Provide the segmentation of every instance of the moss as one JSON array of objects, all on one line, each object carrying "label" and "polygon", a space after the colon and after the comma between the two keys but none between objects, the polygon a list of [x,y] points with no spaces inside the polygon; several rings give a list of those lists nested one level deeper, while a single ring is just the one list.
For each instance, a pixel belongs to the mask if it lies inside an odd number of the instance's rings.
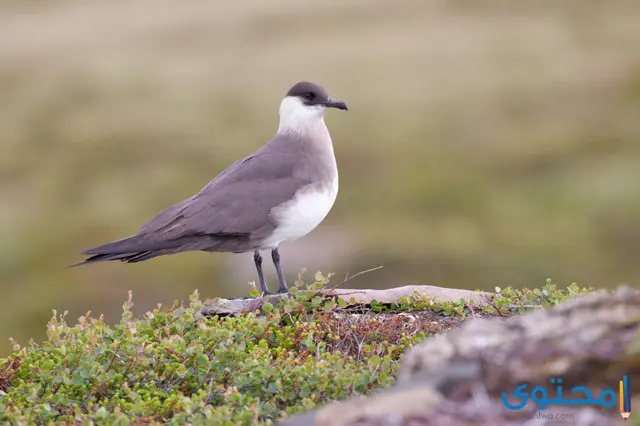
[{"label": "moss", "polygon": [[[339,301],[318,297],[316,289],[328,282],[320,275],[318,282],[310,286],[298,285],[291,296],[276,305],[264,306],[262,311],[235,317],[204,317],[199,313],[202,303],[196,290],[187,305],[175,303],[170,309],[161,306],[134,319],[132,295],[124,304],[120,322],[112,326],[89,314],[79,318],[75,325],[69,325],[64,314],[54,314],[47,326],[48,339],[41,344],[33,342],[22,349],[15,341],[13,355],[0,360],[0,420],[21,424],[40,423],[126,424],[130,422],[185,424],[269,424],[280,418],[332,401],[390,386],[393,382],[401,355],[409,347],[436,333],[444,332],[461,323],[470,307],[455,304],[443,305],[417,295],[390,307],[373,303],[371,307],[347,308]],[[532,290],[526,295],[546,294],[552,304],[583,290],[561,291],[549,284],[541,290]],[[516,303],[517,290],[505,289],[496,299]]]}]

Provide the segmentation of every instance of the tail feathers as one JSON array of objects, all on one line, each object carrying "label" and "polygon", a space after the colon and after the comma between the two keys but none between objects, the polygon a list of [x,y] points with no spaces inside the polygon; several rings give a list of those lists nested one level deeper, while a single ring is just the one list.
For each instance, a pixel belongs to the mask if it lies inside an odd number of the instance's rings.
[{"label": "tail feathers", "polygon": [[146,260],[165,254],[164,251],[145,251],[143,252],[109,254],[97,254],[90,257],[81,262],[69,266],[70,268],[87,264],[108,261],[114,261],[118,260],[127,263],[133,263]]},{"label": "tail feathers", "polygon": [[248,233],[218,233],[214,234],[196,234],[170,240],[154,239],[154,235],[136,235],[97,247],[86,250],[81,254],[91,255],[82,262],[68,266],[73,267],[92,263],[117,260],[128,263],[141,262],[158,256],[196,250],[242,252],[247,251],[246,247],[250,236]]},{"label": "tail feathers", "polygon": [[146,241],[144,237],[136,235],[119,240],[83,251],[82,254],[91,255],[118,254],[132,253],[151,249],[150,245],[150,241]]},{"label": "tail feathers", "polygon": [[172,247],[166,248],[172,244],[165,242],[160,243],[148,240],[141,236],[137,235],[86,250],[81,254],[92,255],[82,262],[68,266],[73,267],[92,263],[117,260],[128,263],[138,262],[150,259],[174,251]]}]

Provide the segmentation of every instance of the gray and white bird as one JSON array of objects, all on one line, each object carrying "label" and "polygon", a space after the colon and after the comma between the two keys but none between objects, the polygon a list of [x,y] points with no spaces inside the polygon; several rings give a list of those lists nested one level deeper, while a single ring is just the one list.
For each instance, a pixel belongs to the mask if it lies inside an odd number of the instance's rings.
[{"label": "gray and white bird", "polygon": [[320,224],[334,204],[338,190],[338,171],[331,138],[324,120],[326,108],[348,109],[344,102],[331,98],[323,87],[309,82],[299,82],[290,89],[280,104],[279,113],[279,126],[275,137],[252,154],[235,162],[222,172],[195,195],[172,206],[159,213],[133,236],[84,251],[90,257],[74,266],[97,262],[117,260],[130,263],[143,261],[160,256],[188,251],[227,252],[239,253],[252,252],[262,293],[270,294],[263,275],[261,250],[269,250],[279,279],[278,293],[289,292],[280,263],[279,244],[305,236]]}]

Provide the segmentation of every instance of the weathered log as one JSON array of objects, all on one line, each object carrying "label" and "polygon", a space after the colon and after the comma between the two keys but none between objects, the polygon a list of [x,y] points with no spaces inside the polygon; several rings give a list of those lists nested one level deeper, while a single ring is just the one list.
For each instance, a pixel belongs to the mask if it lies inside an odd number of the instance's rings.
[{"label": "weathered log", "polygon": [[[381,303],[397,303],[400,298],[410,296],[416,293],[444,302],[464,300],[475,307],[480,307],[490,302],[493,293],[439,287],[426,285],[411,285],[384,290],[362,289],[318,289],[318,294],[325,297],[338,297],[344,300],[348,306],[357,305],[368,306],[374,300]],[[223,315],[237,315],[258,310],[267,302],[275,305],[283,295],[270,295],[266,297],[235,299],[226,299],[218,298],[206,302],[201,309],[201,313],[208,316]]]},{"label": "weathered log", "polygon": [[[499,426],[524,425],[614,425],[622,422],[617,405],[611,408],[603,408],[596,405],[553,405],[540,412],[531,400],[522,410],[509,410],[501,400],[503,391],[515,405],[512,393],[518,385],[527,384],[529,390],[536,386],[544,386],[549,392],[549,398],[556,398],[556,384],[549,383],[551,378],[563,378],[564,398],[572,398],[570,391],[573,386],[586,386],[596,399],[604,388],[611,388],[617,392],[619,380],[625,375],[631,378],[631,393],[634,397],[640,393],[640,384],[637,378],[640,371],[640,292],[625,287],[613,293],[603,292],[579,297],[558,307],[506,319],[474,318],[453,331],[430,339],[408,351],[402,362],[396,385],[371,396],[333,404],[283,422],[281,426],[443,426],[492,425]],[[585,394],[578,392],[573,399],[583,399]]]}]

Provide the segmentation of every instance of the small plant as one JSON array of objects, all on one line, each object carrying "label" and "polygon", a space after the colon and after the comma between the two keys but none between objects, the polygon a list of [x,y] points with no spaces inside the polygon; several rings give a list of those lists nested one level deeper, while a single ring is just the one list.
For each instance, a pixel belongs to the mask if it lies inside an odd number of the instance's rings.
[{"label": "small plant", "polygon": [[[279,419],[326,403],[390,386],[393,382],[402,352],[431,335],[446,331],[467,317],[472,309],[465,301],[440,303],[417,293],[392,304],[371,303],[371,307],[353,307],[340,298],[321,296],[317,289],[327,286],[329,278],[317,273],[315,283],[307,285],[298,279],[290,294],[274,304],[265,303],[261,310],[236,317],[205,317],[200,314],[202,303],[196,290],[186,306],[176,303],[168,309],[160,306],[136,319],[132,313],[134,302],[131,292],[124,304],[120,322],[112,326],[88,313],[71,326],[65,314],[54,313],[47,326],[47,340],[40,345],[32,341],[26,348],[15,343],[13,355],[0,360],[0,421],[15,424],[41,424],[56,423],[109,424],[149,423],[239,425],[273,423]],[[496,297],[491,308],[513,314],[529,304],[554,304],[587,290],[573,286],[563,292],[549,281],[542,289],[524,290],[503,289]],[[444,320],[435,325],[433,319],[438,316]]]},{"label": "small plant", "polygon": [[496,286],[496,292],[491,305],[485,308],[484,312],[495,315],[507,316],[515,313],[522,314],[537,309],[543,309],[557,305],[577,296],[591,293],[595,290],[592,288],[579,287],[575,282],[570,285],[565,290],[560,289],[548,278],[545,285],[541,289],[536,288],[532,289],[526,288],[520,289],[516,289],[509,287],[502,289]]},{"label": "small plant", "polygon": [[68,325],[66,313],[53,315],[47,326],[47,341],[41,344],[33,342],[23,349],[15,343],[13,355],[0,361],[0,421],[23,423],[74,422],[79,419],[116,424],[132,422],[186,424],[234,424],[272,423],[280,417],[335,400],[370,391],[393,383],[399,357],[405,348],[423,339],[426,335],[409,330],[379,327],[372,317],[358,322],[356,326],[346,325],[343,317],[333,315],[337,302],[311,296],[320,283],[307,287],[297,287],[294,295],[275,306],[264,305],[262,311],[235,317],[203,317],[199,312],[202,303],[197,292],[192,293],[188,307],[177,304],[168,309],[160,306],[136,320],[131,310],[134,304],[131,294],[124,304],[120,322],[113,326],[106,325],[101,317],[82,316],[75,325]]}]

